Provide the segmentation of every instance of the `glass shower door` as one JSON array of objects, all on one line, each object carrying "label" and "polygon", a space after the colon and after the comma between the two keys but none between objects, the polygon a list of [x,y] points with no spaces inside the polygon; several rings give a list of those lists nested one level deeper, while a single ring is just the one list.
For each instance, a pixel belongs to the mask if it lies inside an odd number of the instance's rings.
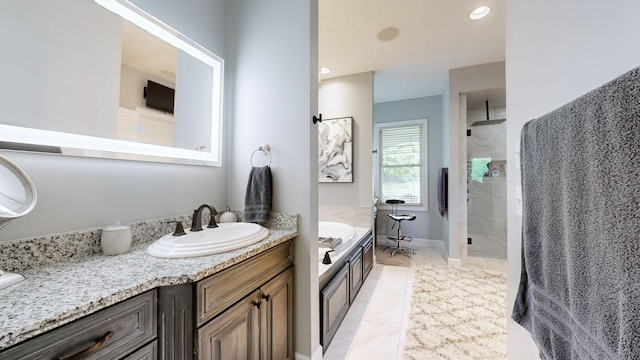
[{"label": "glass shower door", "polygon": [[[467,257],[507,260],[507,233],[506,168],[506,122],[470,127],[467,138],[467,222],[468,242]],[[468,111],[467,115],[469,124],[474,122],[474,111]]]}]

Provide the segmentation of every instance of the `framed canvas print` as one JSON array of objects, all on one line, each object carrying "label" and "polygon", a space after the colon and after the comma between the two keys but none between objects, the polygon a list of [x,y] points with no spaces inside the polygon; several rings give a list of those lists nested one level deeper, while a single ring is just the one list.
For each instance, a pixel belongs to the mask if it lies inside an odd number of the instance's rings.
[{"label": "framed canvas print", "polygon": [[318,156],[319,182],[323,183],[342,182],[353,182],[353,129],[352,125],[353,117],[342,117],[344,118],[324,119],[318,126]]}]

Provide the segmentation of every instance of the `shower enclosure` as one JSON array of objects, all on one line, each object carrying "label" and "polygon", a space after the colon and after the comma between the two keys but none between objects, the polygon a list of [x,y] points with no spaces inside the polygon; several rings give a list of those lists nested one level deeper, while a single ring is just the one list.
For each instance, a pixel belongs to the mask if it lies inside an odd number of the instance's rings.
[{"label": "shower enclosure", "polygon": [[506,107],[495,107],[490,109],[487,102],[484,109],[467,109],[467,228],[468,238],[467,257],[506,260],[507,256],[507,224],[506,149]]}]

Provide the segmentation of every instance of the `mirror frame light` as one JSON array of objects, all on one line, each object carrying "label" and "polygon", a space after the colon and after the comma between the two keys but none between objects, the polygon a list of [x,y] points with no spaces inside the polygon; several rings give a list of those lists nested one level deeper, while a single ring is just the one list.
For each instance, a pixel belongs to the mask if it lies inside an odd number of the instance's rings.
[{"label": "mirror frame light", "polygon": [[223,103],[224,69],[224,60],[150,15],[144,11],[125,0],[95,0],[96,3],[156,36],[213,68],[213,79],[211,142],[207,147],[207,151],[185,149],[89,136],[0,124],[0,141],[15,143],[32,144],[58,147],[62,149],[70,149],[63,154],[113,158],[119,159],[117,154],[122,153],[138,155],[143,155],[145,160],[167,162],[166,158],[171,158],[173,163],[215,166],[221,166]]}]

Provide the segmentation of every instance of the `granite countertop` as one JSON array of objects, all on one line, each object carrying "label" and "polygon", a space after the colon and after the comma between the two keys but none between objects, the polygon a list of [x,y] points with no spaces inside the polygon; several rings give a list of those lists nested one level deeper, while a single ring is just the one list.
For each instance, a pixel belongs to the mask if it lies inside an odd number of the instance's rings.
[{"label": "granite countertop", "polygon": [[297,236],[297,229],[269,229],[270,233],[267,238],[255,244],[233,251],[210,256],[179,259],[154,258],[146,254],[146,249],[149,243],[135,244],[128,253],[115,256],[95,255],[80,260],[61,263],[21,271],[27,280],[0,290],[0,350],[144,292],[162,286],[195,282],[240,262]]}]

